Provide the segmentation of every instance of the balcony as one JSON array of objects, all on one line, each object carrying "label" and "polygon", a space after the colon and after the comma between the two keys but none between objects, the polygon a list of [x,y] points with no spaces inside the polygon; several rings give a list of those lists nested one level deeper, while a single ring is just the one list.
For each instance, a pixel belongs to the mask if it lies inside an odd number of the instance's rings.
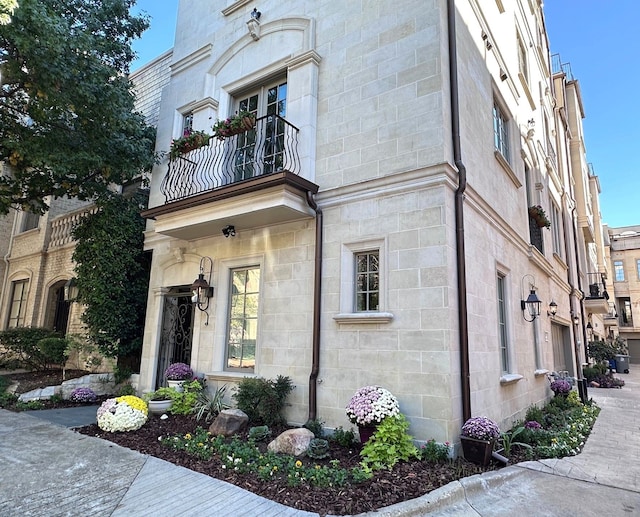
[{"label": "balcony", "polygon": [[603,320],[605,327],[618,326],[618,315],[616,307],[614,302],[608,302],[609,310],[606,314],[604,314]]},{"label": "balcony", "polygon": [[587,276],[588,286],[588,290],[585,294],[584,303],[585,309],[589,312],[599,314],[608,314],[610,310],[609,303],[609,295],[606,289],[606,285],[604,275],[600,273],[588,273]]},{"label": "balcony", "polygon": [[242,133],[222,139],[211,138],[208,144],[169,161],[167,173],[160,187],[166,203],[143,212],[144,217],[155,218],[155,232],[186,240],[191,240],[218,234],[225,225],[232,224],[239,230],[282,223],[316,215],[307,202],[307,193],[317,193],[318,186],[300,176],[301,168],[298,150],[298,129],[277,114],[257,118],[255,127]]}]

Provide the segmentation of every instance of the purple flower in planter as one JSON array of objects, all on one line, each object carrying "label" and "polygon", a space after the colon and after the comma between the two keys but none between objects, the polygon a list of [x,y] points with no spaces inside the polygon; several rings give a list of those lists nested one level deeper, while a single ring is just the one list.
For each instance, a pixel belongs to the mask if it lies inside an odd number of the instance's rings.
[{"label": "purple flower in planter", "polygon": [[493,421],[486,417],[472,417],[466,421],[461,430],[461,436],[464,436],[481,440],[492,440],[497,439],[500,434],[499,426]]},{"label": "purple flower in planter", "polygon": [[79,387],[74,389],[70,395],[70,400],[75,402],[86,403],[91,403],[96,401],[97,397],[95,392],[91,389],[87,387]]},{"label": "purple flower in planter", "polygon": [[190,379],[193,375],[193,371],[190,366],[184,363],[179,362],[169,365],[165,371],[165,375],[168,380],[185,380]]},{"label": "purple flower in planter", "polygon": [[538,430],[542,428],[541,424],[536,421],[527,421],[525,424],[524,428],[529,429]]},{"label": "purple flower in planter", "polygon": [[571,390],[571,385],[568,381],[560,379],[555,381],[551,382],[550,387],[556,396],[561,395],[567,395]]}]

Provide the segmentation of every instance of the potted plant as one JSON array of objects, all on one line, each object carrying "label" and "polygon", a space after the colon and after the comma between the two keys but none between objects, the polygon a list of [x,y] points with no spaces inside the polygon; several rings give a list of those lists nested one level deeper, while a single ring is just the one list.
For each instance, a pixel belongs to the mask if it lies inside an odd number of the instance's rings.
[{"label": "potted plant", "polygon": [[223,120],[218,120],[213,126],[213,130],[214,136],[221,140],[227,137],[235,135],[249,130],[253,128],[256,120],[255,115],[247,111],[241,111],[233,116]]},{"label": "potted plant", "polygon": [[120,432],[136,430],[140,428],[147,421],[148,409],[147,405],[144,400],[132,395],[122,396],[108,399],[98,408],[96,417],[98,427],[102,430],[110,432]]},{"label": "potted plant", "polygon": [[570,383],[563,379],[559,379],[551,382],[550,387],[556,397],[567,397],[572,388]]},{"label": "potted plant", "polygon": [[181,391],[183,381],[191,379],[193,376],[193,371],[190,366],[182,362],[176,362],[178,363],[173,363],[168,366],[165,371],[165,375],[168,385],[176,390]]},{"label": "potted plant", "polygon": [[461,428],[461,443],[465,459],[484,466],[488,465],[491,458],[495,442],[500,435],[500,430],[498,425],[493,421],[486,417],[482,416],[469,418]]},{"label": "potted plant", "polygon": [[207,145],[211,136],[202,131],[197,131],[185,130],[185,131],[182,137],[172,140],[169,154],[172,161],[180,155]]},{"label": "potted plant", "polygon": [[361,442],[365,444],[373,434],[376,428],[386,417],[398,415],[400,413],[397,399],[387,390],[378,386],[366,386],[357,390],[350,400],[346,408],[346,414],[350,421],[358,426]]},{"label": "potted plant", "polygon": [[179,394],[174,388],[166,387],[162,387],[144,395],[144,399],[147,400],[149,412],[156,414],[164,414],[171,408],[174,398]]},{"label": "potted plant", "polygon": [[529,207],[528,212],[530,216],[534,219],[538,227],[542,228],[543,227],[550,228],[551,223],[546,214],[543,208],[539,204],[534,206]]}]

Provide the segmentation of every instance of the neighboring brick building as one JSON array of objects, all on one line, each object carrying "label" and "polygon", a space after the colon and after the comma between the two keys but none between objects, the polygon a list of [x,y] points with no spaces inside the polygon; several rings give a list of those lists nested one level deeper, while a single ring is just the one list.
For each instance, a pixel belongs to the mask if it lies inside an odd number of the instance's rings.
[{"label": "neighboring brick building", "polygon": [[[64,334],[78,334],[82,333],[81,306],[65,299],[65,286],[74,278],[74,265],[72,258],[75,244],[71,237],[72,227],[82,214],[92,209],[92,204],[72,198],[49,199],[50,209],[42,217],[20,211],[14,211],[0,219],[0,247],[4,260],[1,267],[0,302],[0,328],[19,326],[40,326],[54,329]],[[136,86],[136,109],[143,113],[150,124],[156,122],[161,90],[168,82],[171,53],[167,52],[131,75],[131,79]]]}]

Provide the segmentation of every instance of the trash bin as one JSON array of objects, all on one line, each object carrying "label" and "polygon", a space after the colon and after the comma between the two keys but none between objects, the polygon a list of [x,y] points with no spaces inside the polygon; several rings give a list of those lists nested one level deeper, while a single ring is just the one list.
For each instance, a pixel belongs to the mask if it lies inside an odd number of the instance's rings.
[{"label": "trash bin", "polygon": [[614,359],[610,359],[609,362],[609,368],[613,370],[615,370],[617,365],[616,364],[616,360]]},{"label": "trash bin", "polygon": [[616,364],[616,373],[624,373],[629,374],[629,355],[617,355],[615,360]]}]

